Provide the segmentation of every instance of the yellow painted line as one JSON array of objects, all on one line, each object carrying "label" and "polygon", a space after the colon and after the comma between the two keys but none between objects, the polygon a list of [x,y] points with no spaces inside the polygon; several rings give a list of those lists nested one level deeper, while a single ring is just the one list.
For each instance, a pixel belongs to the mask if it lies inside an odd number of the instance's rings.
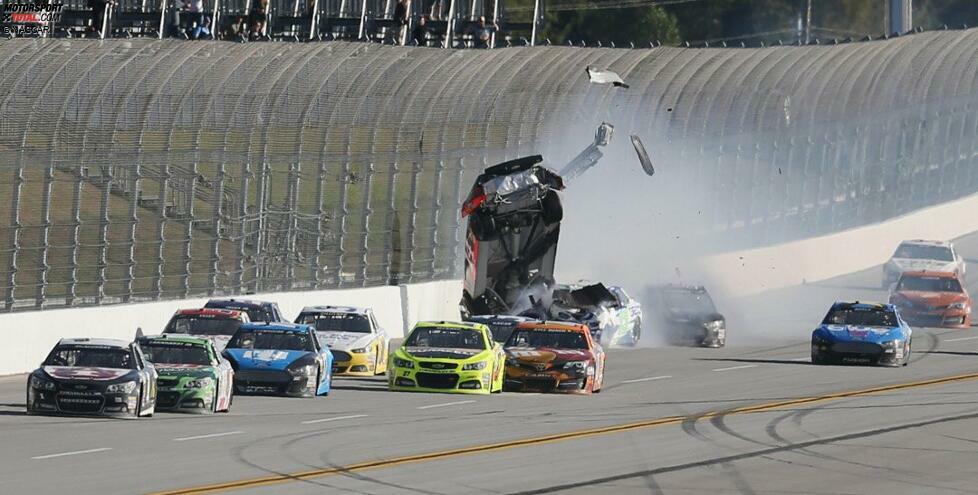
[{"label": "yellow painted line", "polygon": [[719,410],[692,416],[672,416],[636,422],[502,442],[449,450],[362,462],[340,467],[317,469],[285,474],[280,474],[168,491],[156,492],[150,495],[198,495],[218,493],[234,490],[267,486],[308,479],[332,476],[339,474],[452,458],[472,454],[531,446],[668,425],[680,424],[689,419],[708,419],[719,416],[765,412],[781,408],[881,393],[978,379],[978,373],[969,373],[927,380],[846,391],[747,406],[726,410]]}]

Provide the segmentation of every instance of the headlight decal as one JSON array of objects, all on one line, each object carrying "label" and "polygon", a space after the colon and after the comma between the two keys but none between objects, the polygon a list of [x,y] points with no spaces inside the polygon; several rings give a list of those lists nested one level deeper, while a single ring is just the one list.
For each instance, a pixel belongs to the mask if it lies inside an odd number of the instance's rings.
[{"label": "headlight decal", "polygon": [[480,361],[480,362],[464,364],[462,369],[467,371],[470,370],[481,370],[486,368],[488,363],[487,361]]},{"label": "headlight decal", "polygon": [[128,394],[132,393],[135,389],[137,385],[137,381],[128,381],[130,382],[118,383],[106,386],[106,393],[121,393]]},{"label": "headlight decal", "polygon": [[404,359],[398,357],[394,357],[392,361],[395,367],[402,368],[407,368],[412,369],[414,368],[414,364],[412,361]]}]

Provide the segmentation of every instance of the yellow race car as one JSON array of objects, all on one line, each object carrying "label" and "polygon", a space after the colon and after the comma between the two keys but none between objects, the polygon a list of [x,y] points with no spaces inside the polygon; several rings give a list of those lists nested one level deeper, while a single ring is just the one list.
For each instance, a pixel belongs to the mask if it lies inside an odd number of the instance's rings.
[{"label": "yellow race car", "polygon": [[503,386],[505,357],[501,345],[492,340],[489,328],[480,323],[439,322],[418,322],[391,358],[388,373],[389,389],[397,391],[444,392],[474,394],[487,394],[501,391]]},{"label": "yellow race car", "polygon": [[317,338],[322,346],[329,348],[334,358],[332,370],[335,375],[371,376],[384,374],[388,366],[388,356],[389,338],[385,330],[378,324],[372,309],[341,306],[308,306],[302,310],[294,322],[314,326]]}]

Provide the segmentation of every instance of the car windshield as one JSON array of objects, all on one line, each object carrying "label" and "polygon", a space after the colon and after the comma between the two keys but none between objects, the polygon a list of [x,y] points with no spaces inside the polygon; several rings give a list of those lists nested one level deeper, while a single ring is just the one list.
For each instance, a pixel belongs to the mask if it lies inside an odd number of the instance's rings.
[{"label": "car windshield", "polygon": [[210,301],[203,307],[210,308],[226,309],[240,311],[247,313],[251,322],[262,322],[266,321],[271,322],[275,320],[271,311],[263,306],[255,306],[237,301]]},{"label": "car windshield", "polygon": [[511,347],[553,348],[558,349],[588,349],[587,342],[582,333],[574,331],[543,329],[516,329],[507,342],[505,346]]},{"label": "car windshield", "polygon": [[369,318],[365,314],[343,313],[303,313],[297,318],[296,323],[313,325],[317,331],[322,332],[334,331],[341,332],[364,333],[371,333]]},{"label": "car windshield", "polygon": [[204,335],[211,336],[231,336],[237,331],[241,324],[241,320],[209,316],[187,315],[175,315],[168,324],[163,333],[168,334]]},{"label": "car windshield", "polygon": [[211,365],[211,360],[207,348],[198,344],[170,342],[152,342],[146,342],[141,344],[141,348],[147,360],[155,364]]},{"label": "car windshield", "polygon": [[945,246],[922,245],[916,244],[901,244],[893,256],[895,258],[932,260],[945,261],[949,262],[954,260],[951,249]]},{"label": "car windshield", "polygon": [[403,345],[407,347],[459,348],[466,349],[487,349],[481,332],[475,330],[443,327],[419,327],[413,330]]},{"label": "car windshield", "polygon": [[896,289],[900,291],[915,291],[938,292],[954,292],[958,293],[962,292],[962,288],[958,280],[953,278],[941,277],[919,276],[903,276]]},{"label": "car windshield", "polygon": [[893,327],[897,326],[897,319],[893,311],[884,309],[852,308],[840,308],[829,311],[822,324],[831,325],[843,325],[864,326],[887,327]]},{"label": "car windshield", "polygon": [[130,349],[102,346],[59,346],[51,352],[43,364],[45,366],[91,367],[100,368],[135,369],[135,364]]},{"label": "car windshield", "polygon": [[662,293],[665,309],[699,313],[712,313],[716,312],[714,304],[707,291],[698,291],[678,289],[664,289]]},{"label": "car windshield", "polygon": [[279,331],[260,331],[254,331],[240,332],[233,337],[227,347],[230,348],[253,349],[311,351],[315,350],[308,334],[299,332]]}]

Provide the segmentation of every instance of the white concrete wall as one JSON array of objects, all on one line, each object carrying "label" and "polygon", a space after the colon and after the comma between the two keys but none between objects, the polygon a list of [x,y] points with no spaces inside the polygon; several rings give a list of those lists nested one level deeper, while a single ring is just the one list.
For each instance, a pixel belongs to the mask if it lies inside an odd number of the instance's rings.
[{"label": "white concrete wall", "polygon": [[[160,332],[176,309],[202,307],[207,298],[194,299],[70,309],[60,309],[4,314],[0,315],[0,337],[4,343],[0,348],[0,375],[24,373],[36,368],[61,337],[94,337],[132,340],[138,326],[147,334]],[[400,287],[390,286],[360,289],[331,290],[248,295],[242,298],[277,301],[286,318],[293,319],[304,306],[329,304],[372,307],[380,323],[393,338],[402,337],[405,329],[419,319],[442,319],[455,320],[459,318],[458,304],[461,293],[461,281],[441,281]]]},{"label": "white concrete wall", "polygon": [[733,296],[744,296],[826,279],[876,266],[887,261],[901,241],[914,238],[948,240],[978,231],[978,195],[972,195],[959,200],[916,211],[907,215],[876,224],[819,237],[756,249],[725,253],[700,260],[697,267],[700,276],[711,283],[717,290]]}]

